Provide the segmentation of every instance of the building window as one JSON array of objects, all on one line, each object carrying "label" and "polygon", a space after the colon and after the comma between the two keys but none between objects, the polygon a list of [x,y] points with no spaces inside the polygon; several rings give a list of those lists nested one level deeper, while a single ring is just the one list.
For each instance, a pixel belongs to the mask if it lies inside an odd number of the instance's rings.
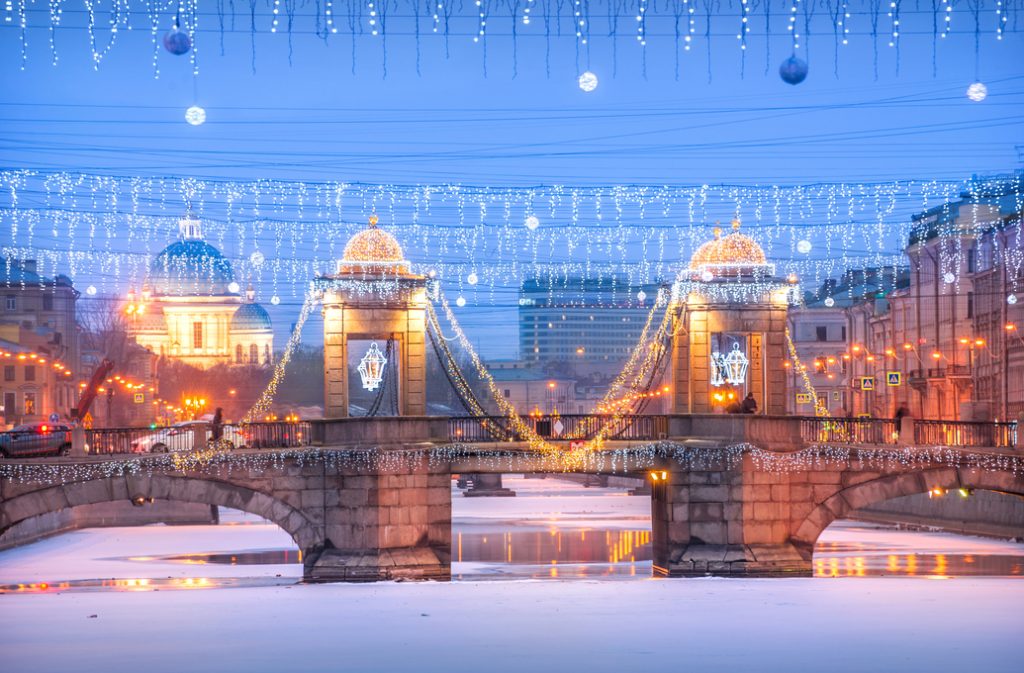
[{"label": "building window", "polygon": [[259,350],[257,344],[250,344],[249,353],[249,360],[251,364],[259,364]]},{"label": "building window", "polygon": [[816,340],[820,342],[827,341],[827,326],[815,326],[816,334]]},{"label": "building window", "polygon": [[203,346],[203,327],[201,322],[193,322],[193,349],[201,349]]},{"label": "building window", "polygon": [[25,415],[34,415],[36,412],[36,392],[24,392],[24,405],[23,407]]},{"label": "building window", "polygon": [[503,392],[505,399],[510,398],[510,393],[511,393],[510,389],[504,389]]},{"label": "building window", "polygon": [[236,364],[242,364],[244,361],[243,348],[241,344],[237,344],[235,351],[235,358]]},{"label": "building window", "polygon": [[54,306],[53,295],[48,294],[44,294],[42,299],[43,311],[52,311]]},{"label": "building window", "polygon": [[975,260],[976,257],[974,248],[972,248],[967,251],[967,273],[974,273],[976,265]]},{"label": "building window", "polygon": [[14,365],[8,365],[4,367],[4,380],[9,382],[16,381],[16,371]]},{"label": "building window", "polygon": [[16,295],[7,295],[6,298],[5,307],[7,311],[17,311],[17,299]]},{"label": "building window", "polygon": [[847,337],[846,326],[844,325],[842,326],[841,327],[841,341],[845,342]]},{"label": "building window", "polygon": [[264,364],[269,365],[271,364],[271,353],[269,344],[264,346]]},{"label": "building window", "polygon": [[967,311],[966,318],[974,318],[974,292],[967,292]]},{"label": "building window", "polygon": [[24,381],[36,381],[36,370],[34,365],[26,365],[24,371]]}]

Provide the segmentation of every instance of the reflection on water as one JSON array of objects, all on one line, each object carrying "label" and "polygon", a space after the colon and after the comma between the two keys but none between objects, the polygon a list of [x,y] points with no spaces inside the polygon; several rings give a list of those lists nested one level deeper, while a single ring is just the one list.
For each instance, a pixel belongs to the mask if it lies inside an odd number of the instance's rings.
[{"label": "reflection on water", "polygon": [[818,543],[813,558],[813,575],[817,577],[915,576],[934,578],[945,578],[963,576],[1011,576],[1024,577],[1024,557],[1017,555],[962,553],[922,553],[886,549],[875,545],[853,542]]},{"label": "reflection on water", "polygon": [[77,592],[88,591],[149,591],[172,590],[193,590],[250,587],[279,586],[289,585],[298,583],[294,579],[270,578],[223,578],[189,577],[183,578],[96,579],[63,581],[51,583],[43,582],[0,585],[0,593],[59,593],[69,591]]},{"label": "reflection on water", "polygon": [[[232,553],[197,553],[159,557],[159,560],[191,564],[260,565],[301,564],[303,560],[302,550],[292,549],[270,549],[268,550],[254,550]],[[128,560],[137,561],[153,560],[152,557],[129,557]]]},{"label": "reflection on water", "polygon": [[651,573],[652,546],[650,530],[553,529],[548,530],[476,532],[456,531],[453,538],[453,579],[514,578],[563,578],[633,576],[649,577]]}]

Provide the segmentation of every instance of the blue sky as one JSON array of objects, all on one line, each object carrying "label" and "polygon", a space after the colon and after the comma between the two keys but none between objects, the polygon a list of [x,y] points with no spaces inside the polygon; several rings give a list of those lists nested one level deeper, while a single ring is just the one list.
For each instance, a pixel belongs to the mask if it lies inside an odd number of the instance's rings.
[{"label": "blue sky", "polygon": [[[973,23],[967,12],[959,9],[953,31],[932,55],[931,11],[917,13],[908,2],[898,54],[880,37],[876,77],[869,16],[855,11],[849,45],[841,48],[836,63],[831,25],[820,13],[801,49],[811,63],[809,79],[794,88],[778,79],[778,64],[790,53],[788,34],[773,35],[769,62],[760,26],[754,24],[741,77],[741,54],[733,32],[737,15],[715,20],[709,55],[699,25],[692,51],[681,53],[677,80],[675,41],[666,25],[652,18],[643,50],[627,25],[614,45],[592,21],[589,60],[572,36],[552,40],[546,59],[543,31],[519,31],[514,68],[506,24],[491,20],[485,74],[481,46],[470,39],[472,25],[457,25],[445,59],[442,37],[422,35],[417,75],[415,41],[402,19],[391,18],[385,78],[381,37],[357,37],[353,72],[351,38],[339,34],[326,43],[309,34],[294,34],[289,64],[288,37],[266,33],[270,13],[263,9],[254,42],[243,22],[225,36],[223,57],[215,18],[204,14],[199,35],[199,76],[193,77],[189,60],[158,50],[159,78],[155,78],[148,29],[122,31],[97,70],[93,69],[82,15],[69,14],[56,36],[60,62],[52,65],[43,13],[31,15],[26,67],[18,70],[21,49],[17,28],[0,26],[0,167],[139,175],[189,175],[239,179],[336,180],[393,183],[465,183],[495,185],[648,183],[652,184],[853,182],[889,179],[961,179],[973,173],[1003,173],[1020,166],[1024,95],[1024,48],[1013,16],[1002,41],[996,41],[989,19],[975,60]],[[513,308],[484,301],[464,315],[468,332],[481,334],[486,354],[509,356],[514,343],[488,327],[514,325]],[[193,128],[182,121],[183,110],[195,102],[207,109],[208,123]],[[988,84],[990,95],[982,104],[969,102],[963,92],[976,77]],[[593,93],[580,92],[575,79],[586,66],[600,77]],[[273,310],[276,324],[286,330],[298,308],[288,301]],[[0,230],[0,245],[25,245]],[[97,30],[100,45],[108,35]]]}]

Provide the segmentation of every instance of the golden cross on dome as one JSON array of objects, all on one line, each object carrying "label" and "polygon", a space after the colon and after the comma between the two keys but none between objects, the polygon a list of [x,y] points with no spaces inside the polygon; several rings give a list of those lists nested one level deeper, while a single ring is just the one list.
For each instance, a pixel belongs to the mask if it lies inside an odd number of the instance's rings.
[{"label": "golden cross on dome", "polygon": [[722,230],[720,226],[718,226],[721,222],[716,220],[716,225],[713,230],[713,235],[716,240],[720,238],[722,234]]},{"label": "golden cross on dome", "polygon": [[731,224],[732,228],[734,231],[738,231],[741,225],[740,221],[738,218],[734,218]]},{"label": "golden cross on dome", "polygon": [[369,218],[369,224],[370,228],[375,228],[377,225],[378,221],[378,217],[374,212]]}]

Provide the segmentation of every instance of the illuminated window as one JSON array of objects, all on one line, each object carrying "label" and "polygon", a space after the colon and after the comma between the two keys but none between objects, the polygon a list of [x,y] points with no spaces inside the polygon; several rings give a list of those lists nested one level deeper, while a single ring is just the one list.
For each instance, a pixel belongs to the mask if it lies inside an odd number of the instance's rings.
[{"label": "illuminated window", "polygon": [[251,364],[259,364],[259,349],[257,344],[251,344],[249,350],[249,360]]},{"label": "illuminated window", "polygon": [[36,412],[36,392],[24,392],[24,415],[34,415]]},{"label": "illuminated window", "polygon": [[244,361],[243,348],[241,344],[237,344],[235,351],[235,358],[236,364],[242,364]]},{"label": "illuminated window", "polygon": [[193,349],[201,349],[203,346],[203,331],[201,322],[193,322]]}]

